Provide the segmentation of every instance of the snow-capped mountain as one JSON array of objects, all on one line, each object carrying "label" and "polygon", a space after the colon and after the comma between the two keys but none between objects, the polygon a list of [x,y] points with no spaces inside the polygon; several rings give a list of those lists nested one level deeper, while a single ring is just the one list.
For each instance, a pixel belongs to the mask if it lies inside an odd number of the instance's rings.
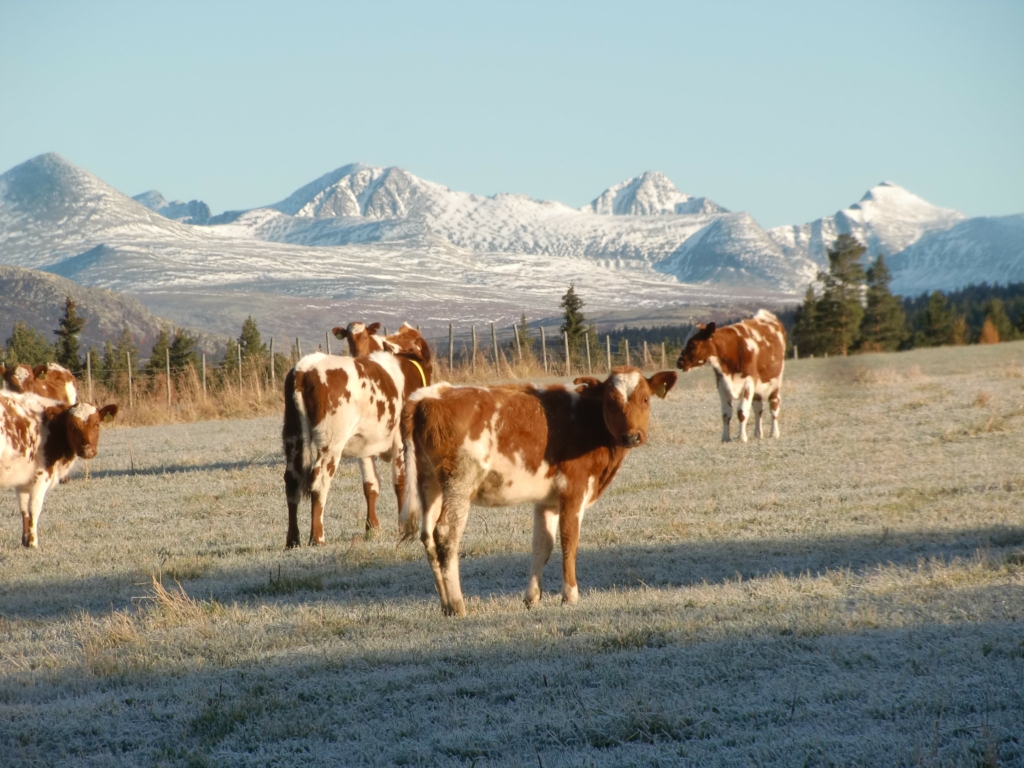
[{"label": "snow-capped mountain", "polygon": [[932,230],[886,261],[893,275],[892,289],[907,296],[935,290],[954,290],[968,283],[1003,283],[1024,280],[1024,214],[997,217],[977,217],[963,220],[952,227]]},{"label": "snow-capped mountain", "polygon": [[704,197],[696,198],[682,192],[661,172],[649,171],[611,187],[581,210],[598,214],[640,216],[670,214],[696,214],[729,213],[727,209]]},{"label": "snow-capped mountain", "polygon": [[210,208],[204,201],[192,200],[187,203],[179,200],[168,202],[158,190],[151,190],[139,195],[134,196],[133,199],[150,209],[169,219],[176,220],[189,224],[203,225],[209,223],[211,216]]},{"label": "snow-capped mountain", "polygon": [[329,325],[369,313],[405,319],[412,313],[419,324],[518,317],[523,310],[535,317],[556,314],[557,298],[573,280],[592,314],[630,312],[635,317],[693,303],[736,306],[745,302],[774,303],[796,299],[825,261],[825,251],[839,233],[850,232],[868,245],[868,255],[887,254],[897,290],[952,287],[982,280],[1024,280],[1020,217],[965,220],[958,212],[939,208],[888,182],[872,188],[859,203],[808,225],[763,230],[747,213],[732,213],[708,200],[683,193],[662,174],[650,172],[611,187],[582,209],[507,193],[487,197],[459,192],[396,168],[348,165],[326,174],[270,206],[212,216],[203,227],[166,218],[147,206],[176,215],[181,210],[154,191],[133,200],[55,154],[36,157],[0,175],[0,263],[46,270],[85,285],[106,287],[133,294],[154,311],[179,324],[225,333],[236,331],[245,315],[256,312],[286,336]]},{"label": "snow-capped mountain", "polygon": [[873,257],[879,254],[889,257],[901,251],[928,233],[949,229],[964,219],[963,213],[933,205],[894,183],[886,181],[874,186],[856,203],[832,216],[824,217],[808,224],[773,228],[767,232],[787,255],[808,258],[826,269],[828,264],[826,252],[840,234],[851,234],[867,247],[868,254]]}]

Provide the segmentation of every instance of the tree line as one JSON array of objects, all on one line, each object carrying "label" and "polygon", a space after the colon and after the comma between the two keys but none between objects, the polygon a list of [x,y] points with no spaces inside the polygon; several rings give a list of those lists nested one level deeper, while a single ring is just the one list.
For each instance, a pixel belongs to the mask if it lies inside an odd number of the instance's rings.
[{"label": "tree line", "polygon": [[780,317],[789,328],[789,343],[802,355],[846,355],[852,352],[885,352],[922,347],[976,343],[996,343],[1024,337],[1024,282],[1005,286],[973,286],[947,294],[938,290],[913,298],[904,298],[890,291],[891,274],[881,253],[865,268],[862,264],[866,248],[853,236],[845,234],[839,236],[828,252],[829,268],[817,274],[818,289],[812,284],[808,286],[803,303],[794,309],[780,313]]},{"label": "tree line", "polygon": [[[201,365],[197,336],[184,329],[161,329],[148,359],[143,360],[134,338],[126,326],[116,339],[104,341],[102,350],[92,345],[82,354],[78,337],[88,320],[78,313],[77,303],[67,296],[63,315],[53,333],[57,338],[51,344],[41,332],[23,322],[15,322],[11,334],[0,349],[0,361],[9,367],[21,363],[31,366],[52,362],[62,365],[78,377],[82,377],[88,368],[94,381],[114,389],[125,387],[130,371],[132,379],[152,379],[165,374],[169,362],[172,378],[177,378],[189,370],[198,371]],[[214,376],[225,378],[238,375],[240,360],[243,369],[269,370],[270,356],[267,344],[263,342],[255,320],[250,316],[243,323],[239,337],[228,339],[224,357],[210,368]],[[275,374],[280,378],[293,363],[292,355],[274,353]]]}]

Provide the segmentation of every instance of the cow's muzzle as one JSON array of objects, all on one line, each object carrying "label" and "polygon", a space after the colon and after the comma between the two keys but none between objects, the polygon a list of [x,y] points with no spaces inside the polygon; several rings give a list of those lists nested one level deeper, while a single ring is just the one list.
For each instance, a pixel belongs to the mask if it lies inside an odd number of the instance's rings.
[{"label": "cow's muzzle", "polygon": [[636,432],[630,433],[624,436],[623,443],[625,446],[630,448],[639,446],[644,442],[643,433],[638,431]]}]

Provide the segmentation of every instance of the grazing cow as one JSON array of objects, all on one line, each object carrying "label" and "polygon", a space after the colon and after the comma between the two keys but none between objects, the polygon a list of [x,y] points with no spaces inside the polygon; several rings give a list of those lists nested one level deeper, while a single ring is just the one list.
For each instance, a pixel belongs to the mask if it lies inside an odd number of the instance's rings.
[{"label": "grazing cow", "polygon": [[118,407],[113,404],[99,408],[87,403],[69,404],[31,394],[0,392],[0,488],[16,488],[23,521],[22,546],[37,547],[37,523],[46,492],[68,474],[77,457],[88,459],[97,456],[100,422],[106,417],[116,415]]},{"label": "grazing cow", "polygon": [[664,397],[676,382],[676,372],[660,372],[646,379],[636,367],[616,367],[603,383],[592,377],[576,378],[577,387],[557,386],[542,388],[534,386],[456,387],[444,383],[414,392],[406,406],[402,424],[408,473],[405,503],[400,517],[406,539],[419,527],[445,615],[466,615],[459,577],[459,544],[472,506],[508,506],[534,502],[533,559],[525,600],[528,607],[540,601],[542,573],[552,551],[556,535],[560,537],[563,573],[562,602],[577,602],[576,557],[582,516],[610,484],[629,450],[647,441],[651,394]]},{"label": "grazing cow", "polygon": [[747,442],[746,421],[753,407],[756,437],[762,438],[762,418],[763,400],[768,399],[773,419],[771,437],[779,438],[779,414],[781,403],[781,389],[785,360],[786,336],[784,327],[775,315],[761,308],[753,318],[720,328],[713,322],[705,326],[699,324],[697,333],[689,339],[677,362],[677,367],[685,371],[710,363],[715,372],[721,402],[723,425],[722,441],[730,442],[730,429],[734,400],[739,401],[737,411],[741,442]]},{"label": "grazing cow", "polygon": [[[398,332],[383,339],[385,349],[364,356],[344,357],[313,353],[302,358],[286,376],[283,439],[286,467],[284,475],[289,514],[287,547],[299,546],[297,510],[302,497],[309,495],[312,507],[310,543],[324,544],[323,515],[332,479],[342,458],[359,458],[367,507],[366,530],[380,527],[375,510],[380,486],[373,464],[374,455],[392,463],[392,478],[399,504],[404,496],[404,465],[399,424],[404,401],[415,390],[430,383],[432,375],[432,353],[425,339],[412,327],[405,323]],[[370,335],[364,326],[356,335]]]},{"label": "grazing cow", "polygon": [[0,364],[0,374],[11,391],[19,393],[33,393],[43,397],[60,401],[73,405],[78,402],[77,383],[73,374],[67,369],[57,363],[47,363],[32,368],[25,364],[19,364],[10,369]]}]

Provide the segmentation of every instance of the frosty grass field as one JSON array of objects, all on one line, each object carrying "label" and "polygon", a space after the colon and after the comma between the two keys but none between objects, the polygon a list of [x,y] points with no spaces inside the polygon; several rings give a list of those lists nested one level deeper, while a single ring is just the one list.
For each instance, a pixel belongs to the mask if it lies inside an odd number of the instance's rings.
[{"label": "frosty grass field", "polygon": [[560,568],[557,550],[548,567],[544,604],[530,611],[521,604],[529,567],[531,512],[525,508],[473,511],[464,545],[463,578],[470,614],[464,621],[443,618],[420,543],[397,544],[394,497],[382,495],[382,533],[363,537],[364,505],[355,464],[338,477],[328,505],[326,547],[287,551],[279,417],[104,430],[88,483],[80,475],[49,494],[41,519],[39,551],[22,550],[15,494],[5,491],[0,558],[0,762],[6,765],[300,765],[322,764],[501,765],[1022,765],[1024,757],[1024,342],[790,363],[786,371],[780,441],[722,444],[714,377],[704,369],[685,374],[666,402],[654,402],[650,443],[629,456],[617,480],[584,520],[579,560],[580,604],[567,609],[559,604]]}]

